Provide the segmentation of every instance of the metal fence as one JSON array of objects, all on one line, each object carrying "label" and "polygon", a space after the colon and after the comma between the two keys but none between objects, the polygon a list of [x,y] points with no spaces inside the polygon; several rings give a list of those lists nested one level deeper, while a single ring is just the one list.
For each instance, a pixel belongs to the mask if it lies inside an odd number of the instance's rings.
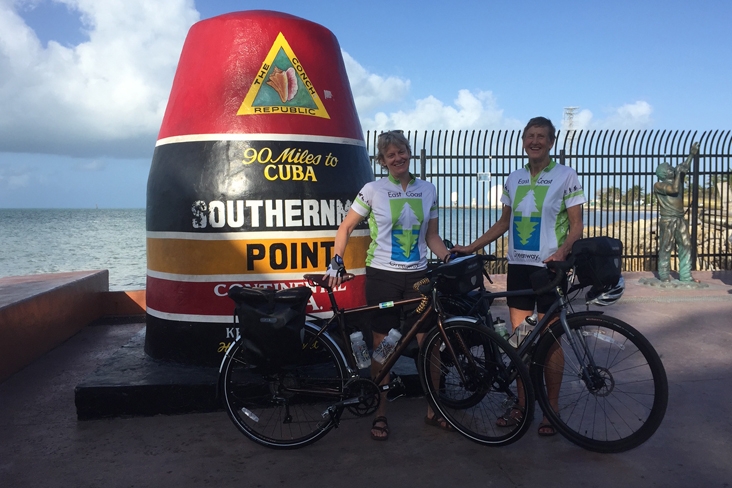
[{"label": "metal fence", "polygon": [[[558,132],[552,157],[576,170],[583,185],[588,202],[584,214],[585,236],[608,235],[624,242],[624,267],[626,271],[656,270],[658,247],[658,207],[653,191],[658,163],[668,162],[674,166],[686,160],[693,142],[700,142],[700,152],[694,159],[685,184],[685,204],[693,242],[692,261],[694,270],[732,269],[732,244],[729,239],[732,224],[731,185],[732,131],[655,131],[584,130]],[[467,131],[441,131],[404,131],[412,147],[412,172],[436,185],[440,204],[440,235],[458,244],[467,244],[479,236],[500,218],[500,196],[505,179],[510,173],[529,162],[522,150],[521,130]],[[505,272],[506,236],[485,250],[500,257],[494,272]],[[365,134],[376,177],[386,175],[375,160],[377,131]]]}]

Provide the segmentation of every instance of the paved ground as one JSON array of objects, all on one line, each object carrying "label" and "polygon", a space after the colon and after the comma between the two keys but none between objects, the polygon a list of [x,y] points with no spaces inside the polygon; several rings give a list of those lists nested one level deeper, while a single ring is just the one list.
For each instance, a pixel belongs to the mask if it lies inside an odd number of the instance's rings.
[{"label": "paved ground", "polygon": [[[622,302],[606,311],[634,325],[646,335],[661,354],[668,374],[670,389],[669,409],[659,430],[646,444],[626,453],[606,455],[585,451],[560,437],[538,438],[535,427],[519,442],[502,448],[487,448],[423,424],[424,399],[402,399],[390,404],[389,416],[392,433],[390,441],[381,444],[368,439],[370,419],[349,420],[313,446],[295,451],[275,451],[257,446],[239,434],[223,412],[198,414],[77,421],[74,403],[74,387],[144,326],[140,324],[90,326],[0,385],[0,487],[162,487],[241,486],[248,487],[295,486],[299,488],[341,486],[374,488],[381,485],[472,487],[532,486],[645,487],[723,487],[732,485],[732,414],[732,273],[696,273],[710,288],[695,292],[657,290],[638,283],[638,278],[651,274],[633,273],[626,274],[627,292]],[[495,304],[494,313],[507,316],[504,305]]]}]

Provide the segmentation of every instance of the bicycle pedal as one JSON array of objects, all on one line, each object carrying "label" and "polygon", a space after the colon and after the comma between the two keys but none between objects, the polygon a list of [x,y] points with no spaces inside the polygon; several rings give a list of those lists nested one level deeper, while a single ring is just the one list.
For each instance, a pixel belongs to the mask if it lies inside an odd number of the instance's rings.
[{"label": "bicycle pedal", "polygon": [[402,397],[406,395],[406,391],[402,391],[404,390],[398,392],[394,390],[390,390],[387,394],[387,401],[392,402],[396,400],[401,397]]},{"label": "bicycle pedal", "polygon": [[[335,428],[339,428],[340,417],[337,413],[336,409],[331,406],[326,409],[321,415],[323,419],[330,419],[333,423]],[[289,421],[285,423],[290,423]]]},{"label": "bicycle pedal", "polygon": [[401,397],[406,395],[406,388],[400,377],[392,373],[392,376],[395,378],[388,384],[383,386],[382,389],[387,391],[387,399],[390,403]]}]

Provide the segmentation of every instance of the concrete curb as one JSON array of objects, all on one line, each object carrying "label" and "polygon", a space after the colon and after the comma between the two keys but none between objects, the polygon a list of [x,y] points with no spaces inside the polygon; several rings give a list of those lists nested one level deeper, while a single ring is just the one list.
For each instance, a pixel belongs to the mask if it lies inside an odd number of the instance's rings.
[{"label": "concrete curb", "polygon": [[4,278],[0,279],[0,382],[6,379],[66,340],[102,314],[100,297],[108,290],[108,270],[98,270]]}]

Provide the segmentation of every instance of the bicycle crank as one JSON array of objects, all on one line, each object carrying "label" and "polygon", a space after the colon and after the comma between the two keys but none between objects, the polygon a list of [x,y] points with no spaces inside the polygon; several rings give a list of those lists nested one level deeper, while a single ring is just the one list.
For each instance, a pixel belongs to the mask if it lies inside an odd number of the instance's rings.
[{"label": "bicycle crank", "polygon": [[370,415],[377,411],[380,401],[380,387],[370,379],[362,378],[357,378],[346,384],[346,395],[349,400],[345,402],[347,410],[358,417],[362,417]]}]

